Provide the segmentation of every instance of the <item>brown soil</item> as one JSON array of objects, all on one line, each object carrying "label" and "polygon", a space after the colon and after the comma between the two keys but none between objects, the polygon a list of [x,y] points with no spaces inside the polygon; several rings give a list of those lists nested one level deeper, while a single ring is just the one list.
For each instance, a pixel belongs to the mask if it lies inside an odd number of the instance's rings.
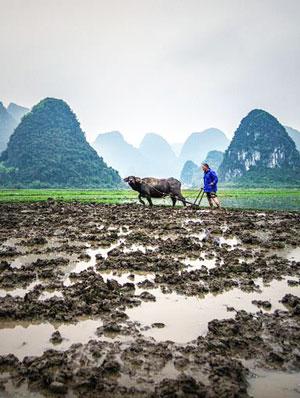
[{"label": "brown soil", "polygon": [[[0,204],[0,355],[0,393],[5,397],[16,395],[35,396],[136,397],[248,397],[248,383],[256,369],[300,372],[300,290],[299,286],[300,268],[300,217],[299,213],[246,211],[209,212],[192,209],[157,207],[152,209],[136,205],[107,205],[87,203],[59,203],[49,202]],[[16,347],[14,333],[25,325],[50,325],[46,345],[38,336],[34,344],[41,346],[41,355],[23,355],[22,331],[20,345]],[[79,326],[91,319],[92,338],[85,342],[75,333],[67,337],[59,327],[55,332],[52,325]],[[223,309],[213,311],[208,303],[221,303],[224,297]],[[189,323],[193,320],[194,338],[188,341]],[[242,304],[236,309],[238,301],[230,293],[240,294]],[[166,305],[166,315],[158,315]],[[169,314],[177,325],[172,327]],[[182,328],[182,333],[176,333],[176,328]]]}]

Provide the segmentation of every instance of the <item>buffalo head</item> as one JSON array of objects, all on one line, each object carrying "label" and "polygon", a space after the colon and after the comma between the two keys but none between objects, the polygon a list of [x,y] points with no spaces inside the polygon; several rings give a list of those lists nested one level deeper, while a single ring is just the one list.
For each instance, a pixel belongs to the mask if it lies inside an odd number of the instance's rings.
[{"label": "buffalo head", "polygon": [[143,180],[139,177],[131,176],[129,176],[125,178],[122,180],[130,185],[135,185],[137,183],[141,183],[142,181]]}]

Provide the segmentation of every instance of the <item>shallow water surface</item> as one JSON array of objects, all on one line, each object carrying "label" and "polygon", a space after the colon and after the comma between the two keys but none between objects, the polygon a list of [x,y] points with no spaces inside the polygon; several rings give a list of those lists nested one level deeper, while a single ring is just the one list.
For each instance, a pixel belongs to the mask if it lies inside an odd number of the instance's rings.
[{"label": "shallow water surface", "polygon": [[216,295],[209,293],[202,298],[198,297],[190,297],[173,293],[169,294],[165,294],[159,289],[148,290],[156,297],[156,302],[143,302],[140,306],[128,309],[126,312],[132,321],[138,321],[144,326],[150,326],[154,323],[165,323],[165,328],[151,328],[142,332],[146,336],[152,337],[159,341],[169,340],[180,343],[185,343],[195,339],[199,336],[205,335],[207,331],[208,323],[214,319],[226,319],[234,317],[235,312],[226,310],[232,306],[235,310],[245,310],[253,313],[260,310],[256,305],[252,304],[252,300],[269,300],[272,305],[271,311],[278,309],[282,309],[286,310],[286,306],[279,302],[286,293],[300,294],[300,286],[289,286],[286,280],[294,278],[287,278],[280,281],[275,280],[265,287],[260,279],[255,282],[260,285],[261,292],[244,292],[237,288]]},{"label": "shallow water surface", "polygon": [[276,371],[265,371],[260,369],[256,369],[252,372],[256,375],[253,377],[249,378],[249,386],[248,391],[249,395],[255,398],[300,398],[300,373],[288,373]]},{"label": "shallow water surface", "polygon": [[[146,279],[152,282],[154,281],[155,275],[154,273],[150,273],[145,271],[133,272],[129,272],[117,270],[104,270],[100,272],[100,273],[106,283],[108,279],[109,280],[115,280],[122,285],[129,282],[132,283],[137,284],[137,283],[145,281]],[[136,294],[138,294],[138,290],[136,287]],[[139,289],[143,291],[145,289]]]},{"label": "shallow water surface", "polygon": [[[35,254],[31,253],[27,254],[24,254],[18,257],[11,262],[11,267],[16,268],[20,268],[24,265],[28,265],[35,262],[40,259],[43,260],[54,260],[62,257],[62,254],[58,252],[59,253],[51,253]],[[66,256],[64,253],[64,257]]]},{"label": "shallow water surface", "polygon": [[202,267],[203,266],[204,266],[209,269],[211,269],[215,267],[216,265],[216,258],[209,259],[201,257],[195,259],[193,258],[188,258],[182,261],[187,266],[186,270],[188,271],[201,269]]},{"label": "shallow water surface", "polygon": [[276,254],[279,256],[287,259],[291,261],[300,261],[300,247],[294,248],[288,247],[282,250],[274,251],[273,255],[274,254]]},{"label": "shallow water surface", "polygon": [[117,242],[105,247],[104,246],[96,248],[91,247],[86,250],[86,254],[90,257],[88,260],[84,260],[71,262],[68,266],[64,268],[65,275],[64,278],[64,285],[67,286],[71,285],[71,282],[69,276],[72,272],[79,273],[86,270],[91,267],[95,270],[96,260],[97,262],[96,256],[101,255],[105,260],[108,256],[108,253],[112,250],[117,247],[122,243],[124,243],[124,239],[119,239]]},{"label": "shallow water surface", "polygon": [[9,294],[10,295],[14,297],[24,297],[26,293],[30,292],[35,286],[41,284],[42,282],[38,279],[31,283],[25,288],[15,288],[11,289],[9,288],[0,290],[0,297],[4,297]]},{"label": "shallow water surface", "polygon": [[[173,361],[168,361],[164,367],[160,371],[156,373],[152,373],[151,377],[155,383],[160,383],[163,379],[167,378],[171,379],[175,379],[179,376],[180,372],[175,368]],[[126,374],[122,373],[118,381],[120,383],[118,384],[128,387],[137,387],[140,383],[143,387],[143,382],[142,378],[137,384],[137,380],[134,378],[130,378],[130,376]]]},{"label": "shallow water surface", "polygon": [[55,347],[49,340],[55,331],[59,331],[63,339],[61,343],[55,346],[56,349],[61,350],[66,350],[74,343],[86,343],[91,339],[97,338],[95,334],[97,327],[104,325],[100,319],[86,319],[75,324],[67,323],[53,323],[45,322],[23,321],[13,321],[1,322],[0,335],[0,351],[2,356],[11,353],[21,360],[26,356],[30,356],[34,355],[41,356],[45,350]]}]

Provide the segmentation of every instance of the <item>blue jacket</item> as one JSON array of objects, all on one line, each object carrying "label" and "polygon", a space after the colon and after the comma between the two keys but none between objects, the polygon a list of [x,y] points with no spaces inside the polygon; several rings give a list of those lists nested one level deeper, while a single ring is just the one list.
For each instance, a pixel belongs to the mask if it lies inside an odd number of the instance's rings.
[{"label": "blue jacket", "polygon": [[[207,192],[217,192],[217,188],[218,178],[216,174],[213,170],[209,169],[204,173],[203,180],[204,178],[204,191]],[[213,185],[209,185],[212,183],[213,183]]]}]

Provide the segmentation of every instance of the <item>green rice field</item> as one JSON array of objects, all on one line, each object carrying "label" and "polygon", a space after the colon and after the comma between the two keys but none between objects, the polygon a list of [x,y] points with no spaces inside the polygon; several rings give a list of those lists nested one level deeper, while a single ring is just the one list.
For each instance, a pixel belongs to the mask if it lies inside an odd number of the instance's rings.
[{"label": "green rice field", "polygon": [[[109,204],[138,203],[138,193],[131,190],[61,190],[39,189],[37,190],[0,190],[0,202],[26,202],[43,201],[52,198],[57,201],[85,201]],[[284,210],[300,211],[300,189],[289,189],[285,190],[275,189],[220,189],[218,193],[219,199],[223,207],[241,209]],[[198,191],[194,190],[183,190],[183,194],[187,200],[193,202],[197,195]],[[154,205],[165,205],[170,206],[172,201],[168,198],[162,199],[153,199]],[[207,198],[203,198],[201,205],[204,208],[208,206]]]}]

